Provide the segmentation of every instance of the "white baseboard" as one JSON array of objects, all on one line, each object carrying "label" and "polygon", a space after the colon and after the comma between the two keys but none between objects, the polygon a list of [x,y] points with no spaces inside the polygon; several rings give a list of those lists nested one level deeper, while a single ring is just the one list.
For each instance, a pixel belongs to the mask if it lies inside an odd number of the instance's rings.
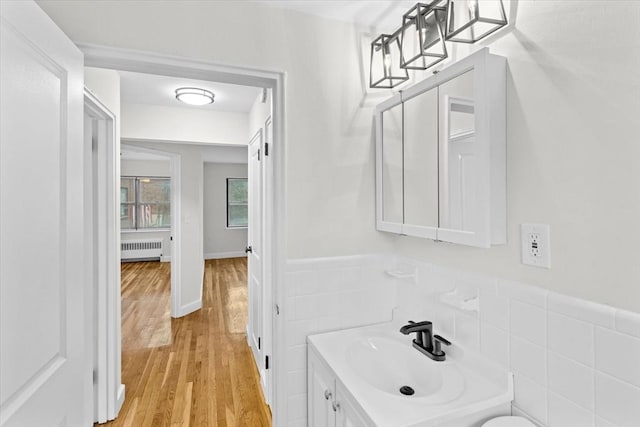
[{"label": "white baseboard", "polygon": [[243,251],[233,251],[231,252],[224,252],[210,253],[206,253],[204,254],[204,258],[205,260],[210,259],[220,259],[229,258],[246,257],[246,253]]},{"label": "white baseboard", "polygon": [[185,316],[202,308],[202,300],[198,300],[190,303],[186,304],[179,308],[177,313],[173,317],[177,318]]},{"label": "white baseboard", "polygon": [[114,417],[113,419],[117,418],[118,415],[123,405],[125,398],[125,386],[124,384],[120,384],[118,388],[115,405],[115,412]]},{"label": "white baseboard", "polygon": [[161,256],[161,257],[160,261],[163,262],[171,262],[171,256]]}]

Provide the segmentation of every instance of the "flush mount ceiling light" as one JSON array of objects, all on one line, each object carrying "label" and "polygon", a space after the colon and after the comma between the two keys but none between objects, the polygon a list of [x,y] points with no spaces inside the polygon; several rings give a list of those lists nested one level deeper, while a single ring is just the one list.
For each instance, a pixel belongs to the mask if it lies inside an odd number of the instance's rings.
[{"label": "flush mount ceiling light", "polygon": [[447,0],[445,8],[441,6],[446,0],[434,0],[427,4],[418,3],[403,15],[402,26],[391,34],[382,34],[371,43],[370,74],[370,88],[392,88],[408,80],[407,69],[426,70],[448,57],[445,41],[451,42],[474,43],[486,37],[506,25],[507,21],[502,0]]},{"label": "flush mount ceiling light", "polygon": [[444,8],[434,8],[428,5],[418,3],[403,16],[403,24],[400,30],[401,38],[401,67],[407,69],[419,69],[424,70],[434,65],[448,57],[441,23],[444,24],[446,13]]},{"label": "flush mount ceiling light", "polygon": [[178,100],[187,104],[192,105],[200,106],[210,104],[214,102],[214,94],[207,90],[199,88],[183,87],[175,90],[175,96]]}]

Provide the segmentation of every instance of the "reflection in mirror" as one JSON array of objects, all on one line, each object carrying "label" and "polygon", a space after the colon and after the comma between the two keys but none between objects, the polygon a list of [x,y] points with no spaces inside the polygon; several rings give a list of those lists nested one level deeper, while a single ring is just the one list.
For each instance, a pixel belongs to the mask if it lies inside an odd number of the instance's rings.
[{"label": "reflection in mirror", "polygon": [[474,170],[477,166],[478,156],[475,134],[475,117],[473,75],[473,70],[454,78],[441,85],[439,93],[440,165],[440,227],[454,230],[472,231],[476,229],[476,216],[473,215],[476,204],[476,193],[475,189],[478,184],[473,177],[477,176]]},{"label": "reflection in mirror", "polygon": [[438,94],[438,89],[434,88],[404,101],[404,223],[412,225],[421,226],[438,227]]},{"label": "reflection in mirror", "polygon": [[382,139],[382,221],[401,224],[403,220],[403,151],[402,104],[399,104],[382,113],[383,132]]}]

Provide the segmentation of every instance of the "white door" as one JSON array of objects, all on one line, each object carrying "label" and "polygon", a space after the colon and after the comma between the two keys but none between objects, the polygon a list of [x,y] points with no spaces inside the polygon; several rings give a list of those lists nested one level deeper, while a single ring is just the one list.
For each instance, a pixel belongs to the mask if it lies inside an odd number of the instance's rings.
[{"label": "white door", "polygon": [[[263,207],[263,215],[261,221],[263,225],[263,247],[267,248],[271,247],[269,237],[271,235],[270,230],[266,227],[272,227],[268,219],[268,212],[273,212],[273,201],[272,184],[273,170],[268,153],[273,150],[273,129],[271,116],[265,121],[264,132],[264,138],[265,156],[261,159],[263,175],[262,181]],[[262,308],[263,306],[263,323],[262,350],[265,357],[265,365],[267,364],[266,359],[270,358],[273,353],[273,316],[274,312],[273,299],[272,271],[269,266],[273,263],[272,254],[267,251],[265,251],[262,258],[264,276],[262,281],[263,293]],[[263,390],[266,403],[271,406],[272,398],[273,369],[270,365],[269,368],[264,370],[264,378],[261,379],[263,384]]]},{"label": "white door", "polygon": [[253,137],[249,144],[248,155],[248,205],[249,210],[248,227],[248,275],[249,323],[249,340],[260,374],[262,389],[266,393],[264,351],[262,346],[263,326],[263,293],[262,278],[263,274],[262,243],[262,130]]},{"label": "white door", "polygon": [[0,234],[0,427],[91,426],[91,360],[85,355],[85,316],[83,214],[83,55],[41,9],[33,1],[0,1],[0,87]]}]

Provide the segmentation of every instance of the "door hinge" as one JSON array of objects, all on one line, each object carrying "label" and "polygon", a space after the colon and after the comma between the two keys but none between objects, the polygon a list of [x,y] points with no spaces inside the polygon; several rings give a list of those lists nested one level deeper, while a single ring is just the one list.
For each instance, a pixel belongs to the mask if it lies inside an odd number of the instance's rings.
[{"label": "door hinge", "polygon": [[269,357],[267,354],[265,357],[265,369],[268,370],[269,368]]},{"label": "door hinge", "polygon": [[268,156],[269,154],[269,143],[265,143],[265,156]]},{"label": "door hinge", "polygon": [[258,153],[258,161],[262,160],[261,159],[261,155],[260,150],[259,148],[257,155]]},{"label": "door hinge", "polygon": [[261,347],[261,337],[259,337],[258,340],[258,348],[260,351]]},{"label": "door hinge", "polygon": [[278,304],[275,304],[275,307],[276,315],[279,315],[280,313],[280,309]]},{"label": "door hinge", "polygon": [[93,370],[93,376],[92,381],[93,379],[93,384],[97,384],[98,381],[97,380],[98,375],[97,370]]}]

